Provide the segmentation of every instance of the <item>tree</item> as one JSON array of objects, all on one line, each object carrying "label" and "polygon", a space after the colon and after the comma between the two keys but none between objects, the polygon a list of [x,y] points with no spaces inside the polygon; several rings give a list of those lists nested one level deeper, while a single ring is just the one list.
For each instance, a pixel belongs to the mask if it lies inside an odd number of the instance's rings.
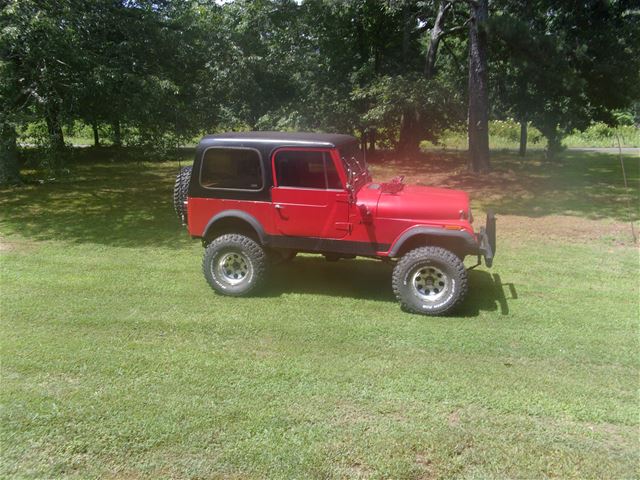
[{"label": "tree", "polygon": [[11,63],[16,75],[20,80],[21,93],[27,95],[27,103],[46,123],[49,147],[56,153],[64,149],[63,123],[70,117],[72,104],[73,93],[79,84],[77,70],[79,58],[75,49],[75,32],[72,22],[65,22],[65,18],[73,16],[79,3],[70,0],[42,1],[25,0],[9,2],[3,9],[3,18],[9,25],[7,37],[6,60]]},{"label": "tree", "polygon": [[21,116],[24,112],[27,98],[21,91],[19,78],[15,68],[15,64],[11,58],[11,44],[14,34],[9,27],[9,16],[7,10],[3,9],[0,13],[0,147],[0,185],[21,184],[18,155],[16,129]]},{"label": "tree", "polygon": [[489,112],[488,87],[488,73],[487,69],[488,57],[487,23],[488,19],[488,0],[474,0],[469,2],[470,11],[469,34],[469,45],[468,130],[470,165],[472,171],[484,173],[490,169],[489,150],[488,116]]},{"label": "tree", "polygon": [[12,64],[4,59],[4,38],[0,40],[0,49],[3,53],[3,58],[0,62],[0,179],[0,185],[17,184],[21,181],[19,169],[17,143],[17,135],[16,128],[20,107],[19,102],[24,99],[20,92],[18,85],[18,80],[12,68]]},{"label": "tree", "polygon": [[612,111],[629,107],[640,93],[640,53],[639,49],[640,25],[637,12],[632,9],[632,2],[621,1],[603,2],[565,2],[510,0],[498,0],[495,5],[497,13],[492,20],[492,83],[495,87],[494,104],[499,115],[512,116],[520,122],[523,132],[520,151],[524,153],[526,124],[530,122],[540,130],[547,140],[548,157],[553,157],[560,149],[563,134],[574,129],[583,129],[593,121],[616,122]]}]

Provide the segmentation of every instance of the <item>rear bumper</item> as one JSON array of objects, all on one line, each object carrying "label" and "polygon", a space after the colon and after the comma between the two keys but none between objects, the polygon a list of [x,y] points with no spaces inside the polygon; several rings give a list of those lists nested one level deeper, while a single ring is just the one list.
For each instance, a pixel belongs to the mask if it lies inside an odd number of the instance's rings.
[{"label": "rear bumper", "polygon": [[486,226],[480,228],[480,230],[477,236],[479,244],[478,250],[480,255],[484,257],[486,266],[491,268],[496,251],[496,222],[495,213],[491,210],[487,212]]}]

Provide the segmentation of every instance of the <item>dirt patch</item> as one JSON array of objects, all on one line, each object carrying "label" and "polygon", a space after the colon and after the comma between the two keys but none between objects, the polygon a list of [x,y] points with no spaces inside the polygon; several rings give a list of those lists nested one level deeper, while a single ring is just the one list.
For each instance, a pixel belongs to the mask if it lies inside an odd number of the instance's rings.
[{"label": "dirt patch", "polygon": [[33,242],[28,240],[12,241],[5,238],[0,238],[0,255],[8,253],[27,253],[32,252],[38,249],[38,245],[37,242]]},{"label": "dirt patch", "polygon": [[346,478],[354,478],[363,479],[370,478],[373,473],[372,469],[366,465],[360,462],[356,461],[350,465],[345,468],[345,473]]},{"label": "dirt patch", "polygon": [[463,189],[474,197],[492,197],[501,198],[508,192],[509,196],[526,195],[544,188],[546,177],[542,176],[519,174],[512,169],[495,170],[488,175],[478,175],[470,173],[466,166],[466,162],[462,157],[448,154],[428,154],[419,159],[411,160],[390,160],[383,162],[378,162],[371,165],[372,174],[376,181],[387,181],[397,175],[404,175],[406,183],[447,188]]},{"label": "dirt patch", "polygon": [[431,459],[424,453],[418,453],[415,458],[415,462],[419,467],[422,471],[420,477],[417,477],[421,480],[430,480],[438,478],[437,472],[433,463]]},{"label": "dirt patch", "polygon": [[34,250],[36,247],[35,243],[33,242],[23,240],[19,241],[13,241],[6,238],[0,237],[0,254],[6,253],[10,253],[30,251]]},{"label": "dirt patch", "polygon": [[637,246],[632,237],[630,224],[616,221],[602,220],[595,220],[565,215],[550,215],[542,217],[529,217],[510,215],[498,215],[498,230],[501,235],[507,235],[513,238],[542,238],[546,240],[568,241],[586,243],[598,242],[607,244],[613,247],[622,246]]},{"label": "dirt patch", "polygon": [[[587,164],[550,164],[529,159],[525,165],[513,160],[497,162],[495,169],[489,175],[475,175],[468,171],[464,155],[452,153],[427,153],[416,159],[398,160],[393,158],[377,159],[370,165],[375,181],[387,181],[397,175],[405,175],[405,183],[465,190],[470,195],[476,220],[476,228],[484,223],[484,213],[480,209],[493,208],[498,216],[498,231],[500,236],[586,243],[597,242],[613,247],[634,245],[630,223],[626,220],[631,198],[607,177],[589,171]],[[640,224],[636,223],[636,232],[640,231]]]},{"label": "dirt patch", "polygon": [[458,426],[460,423],[460,410],[458,409],[459,410],[455,410],[448,415],[448,424],[451,426]]},{"label": "dirt patch", "polygon": [[16,244],[12,243],[9,242],[2,238],[0,238],[0,252],[9,252],[13,251],[16,247]]}]

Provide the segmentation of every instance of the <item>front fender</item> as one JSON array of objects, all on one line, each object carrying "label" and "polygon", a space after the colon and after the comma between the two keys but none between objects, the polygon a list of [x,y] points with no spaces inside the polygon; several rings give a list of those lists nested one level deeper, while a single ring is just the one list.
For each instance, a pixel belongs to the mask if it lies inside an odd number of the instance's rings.
[{"label": "front fender", "polygon": [[443,228],[431,227],[417,226],[409,229],[399,236],[393,244],[388,254],[389,257],[396,257],[406,242],[417,236],[426,236],[432,238],[436,238],[448,240],[455,239],[464,246],[464,254],[477,254],[479,247],[478,243],[475,237],[467,231],[461,230],[448,230]]}]

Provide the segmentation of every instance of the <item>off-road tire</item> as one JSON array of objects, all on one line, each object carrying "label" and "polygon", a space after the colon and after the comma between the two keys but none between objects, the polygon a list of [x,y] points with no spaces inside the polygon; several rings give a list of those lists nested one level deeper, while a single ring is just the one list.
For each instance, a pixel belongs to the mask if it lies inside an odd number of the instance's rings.
[{"label": "off-road tire", "polygon": [[192,172],[192,166],[186,166],[181,169],[176,177],[176,180],[174,185],[173,196],[174,209],[183,224],[187,224],[187,212],[184,205],[184,202],[187,198],[189,184]]},{"label": "off-road tire", "polygon": [[203,273],[210,286],[218,293],[229,296],[243,296],[253,292],[261,286],[267,274],[268,260],[265,250],[254,240],[246,236],[238,234],[226,234],[216,238],[206,247],[203,262]]},{"label": "off-road tire", "polygon": [[403,310],[413,313],[436,316],[448,314],[462,302],[468,291],[468,280],[467,271],[461,259],[453,253],[443,248],[425,246],[409,251],[398,261],[393,270],[392,283],[393,291]]}]

